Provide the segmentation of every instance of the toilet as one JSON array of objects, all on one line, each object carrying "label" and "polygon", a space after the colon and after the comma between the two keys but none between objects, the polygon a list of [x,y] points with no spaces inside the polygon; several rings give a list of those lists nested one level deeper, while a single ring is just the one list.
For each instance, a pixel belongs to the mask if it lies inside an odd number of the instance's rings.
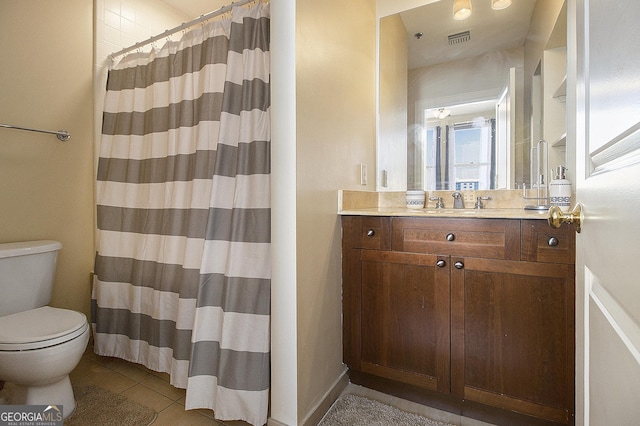
[{"label": "toilet", "polygon": [[31,241],[0,244],[0,380],[12,384],[9,403],[13,405],[51,405],[62,406],[63,418],[67,418],[75,409],[76,404],[69,376],[70,372],[77,366],[86,348],[90,333],[90,327],[85,314],[75,311],[47,306],[51,299],[58,251],[63,247],[58,241]]}]

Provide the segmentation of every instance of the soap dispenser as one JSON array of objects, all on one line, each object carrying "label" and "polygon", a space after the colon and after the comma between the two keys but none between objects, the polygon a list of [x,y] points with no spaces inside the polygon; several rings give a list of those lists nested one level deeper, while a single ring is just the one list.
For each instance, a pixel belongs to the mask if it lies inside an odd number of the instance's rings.
[{"label": "soap dispenser", "polygon": [[556,171],[554,177],[549,184],[550,205],[560,207],[563,212],[568,212],[570,208],[572,191],[570,181],[566,179],[565,175],[567,169],[561,165],[556,168]]}]

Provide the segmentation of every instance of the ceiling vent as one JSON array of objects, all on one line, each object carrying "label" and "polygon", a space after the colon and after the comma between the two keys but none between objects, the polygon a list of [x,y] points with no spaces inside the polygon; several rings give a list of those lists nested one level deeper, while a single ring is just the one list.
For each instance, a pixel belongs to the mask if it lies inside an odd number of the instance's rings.
[{"label": "ceiling vent", "polygon": [[454,34],[448,36],[448,43],[450,46],[459,44],[464,43],[470,41],[470,32],[468,31],[458,33]]}]

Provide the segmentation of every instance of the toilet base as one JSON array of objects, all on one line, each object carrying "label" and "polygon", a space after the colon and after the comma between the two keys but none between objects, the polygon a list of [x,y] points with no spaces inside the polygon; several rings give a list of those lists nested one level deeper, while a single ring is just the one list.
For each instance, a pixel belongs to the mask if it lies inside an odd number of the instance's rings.
[{"label": "toilet base", "polygon": [[68,375],[58,381],[50,384],[39,386],[29,386],[14,384],[11,394],[11,404],[16,405],[53,405],[62,406],[63,416],[64,420],[75,411],[76,403],[69,377]]}]

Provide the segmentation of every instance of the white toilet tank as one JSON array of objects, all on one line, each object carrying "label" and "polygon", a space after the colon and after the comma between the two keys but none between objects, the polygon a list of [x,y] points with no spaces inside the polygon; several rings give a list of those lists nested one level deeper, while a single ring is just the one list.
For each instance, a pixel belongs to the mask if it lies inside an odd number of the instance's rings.
[{"label": "white toilet tank", "polygon": [[58,252],[62,247],[61,242],[46,240],[0,244],[0,317],[45,306],[50,302],[52,293]]}]

